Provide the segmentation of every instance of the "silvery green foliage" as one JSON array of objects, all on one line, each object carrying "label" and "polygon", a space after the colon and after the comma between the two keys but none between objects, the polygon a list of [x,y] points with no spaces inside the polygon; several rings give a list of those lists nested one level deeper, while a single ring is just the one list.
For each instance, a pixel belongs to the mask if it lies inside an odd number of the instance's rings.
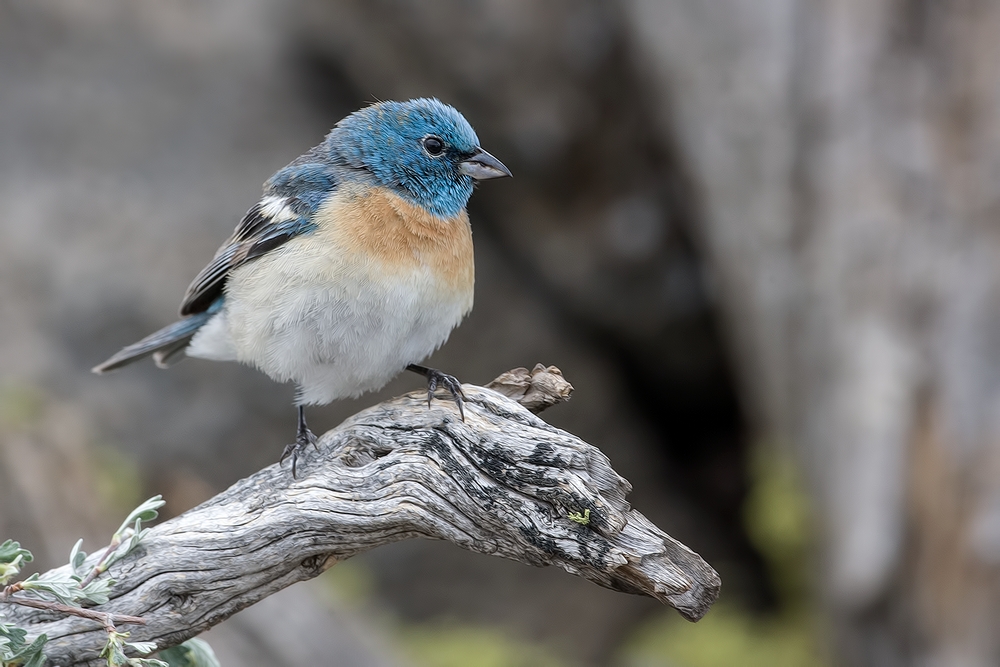
[{"label": "silvery green foliage", "polygon": [[[63,604],[72,605],[88,602],[98,606],[109,601],[110,590],[116,581],[109,578],[100,579],[95,576],[106,571],[112,563],[124,557],[137,547],[149,530],[142,528],[142,522],[156,519],[157,511],[164,503],[160,495],[147,500],[131,512],[113,536],[109,550],[94,568],[96,574],[84,585],[87,579],[82,571],[87,554],[81,550],[82,540],[78,540],[70,552],[69,571],[53,570],[43,575],[33,574],[21,583],[22,590],[40,599],[54,599]],[[0,547],[0,563],[6,554],[10,554],[11,562],[6,568],[14,567],[27,554],[30,561],[30,552],[19,548],[18,543],[9,540]]]},{"label": "silvery green foliage", "polygon": [[[47,640],[46,635],[41,635],[31,642],[27,643],[27,631],[14,626],[0,623],[0,666],[19,665],[27,667],[39,667],[45,659],[41,649]],[[20,547],[20,543],[8,539],[0,545],[0,586],[6,586],[20,571],[20,565],[29,562],[33,559],[31,552]]]},{"label": "silvery green foliage", "polygon": [[29,644],[27,640],[27,633],[23,629],[0,623],[0,664],[4,667],[16,665],[20,667],[41,667],[45,659],[42,649],[47,640],[46,634],[41,635]]},{"label": "silvery green foliage", "polygon": [[178,646],[160,652],[159,657],[167,661],[170,667],[222,667],[209,644],[203,640],[196,638],[192,638]]},{"label": "silvery green foliage", "polygon": [[[97,564],[91,574],[91,578],[106,571],[110,565],[124,557],[137,547],[149,530],[141,527],[142,521],[151,521],[158,516],[157,510],[165,504],[160,495],[156,495],[143,503],[132,511],[116,531],[113,536],[107,552]],[[75,570],[84,563],[86,555],[80,556],[78,551],[82,541],[76,545],[71,553],[71,567]]]},{"label": "silvery green foliage", "polygon": [[6,586],[9,581],[20,572],[20,565],[31,561],[33,557],[30,551],[21,548],[18,542],[8,539],[0,545],[0,586]]},{"label": "silvery green foliage", "polygon": [[129,658],[126,654],[126,649],[130,649],[143,656],[147,655],[156,650],[157,646],[155,642],[131,642],[125,641],[131,634],[127,632],[108,631],[108,640],[100,656],[106,658],[108,667],[170,667],[167,663],[157,659],[140,657]]},{"label": "silvery green foliage", "polygon": [[78,575],[60,570],[54,570],[43,575],[33,574],[21,583],[23,591],[33,594],[32,596],[43,600],[52,598],[64,604],[75,605],[85,602],[89,602],[95,605],[105,604],[109,599],[110,588],[116,583],[113,579],[96,579],[88,583],[85,587],[81,587],[82,580]]},{"label": "silvery green foliage", "polygon": [[131,530],[130,541],[131,546],[122,554],[123,556],[133,549],[137,545],[147,531],[141,529],[141,522],[154,520],[158,515],[158,509],[166,503],[160,495],[156,495],[143,503],[132,511],[116,532],[113,538],[125,539],[126,533],[134,521],[134,526]]},{"label": "silvery green foliage", "polygon": [[[106,552],[89,573],[84,566],[88,554],[81,549],[83,540],[78,540],[70,552],[68,569],[53,570],[42,575],[35,573],[19,583],[20,592],[36,599],[59,602],[69,606],[101,605],[107,602],[115,581],[109,577],[98,577],[114,562],[123,558],[136,548],[148,532],[141,524],[155,519],[164,502],[159,494],[143,503],[131,512],[115,533]],[[117,631],[112,628],[108,630],[108,640],[100,656],[107,660],[108,667],[220,667],[208,643],[196,638],[163,653],[171,662],[145,657],[157,650],[156,642],[128,642],[130,633]],[[0,667],[41,667],[46,660],[42,650],[48,638],[43,634],[28,643],[26,630],[11,625],[0,624]],[[0,545],[0,586],[6,586],[20,571],[20,566],[32,560],[32,553],[13,540],[7,540]],[[128,657],[127,652],[137,653],[139,657]]]},{"label": "silvery green foliage", "polygon": [[71,550],[69,562],[70,567],[74,574],[80,574],[80,571],[87,556],[87,554],[80,549],[84,540],[80,537]]}]

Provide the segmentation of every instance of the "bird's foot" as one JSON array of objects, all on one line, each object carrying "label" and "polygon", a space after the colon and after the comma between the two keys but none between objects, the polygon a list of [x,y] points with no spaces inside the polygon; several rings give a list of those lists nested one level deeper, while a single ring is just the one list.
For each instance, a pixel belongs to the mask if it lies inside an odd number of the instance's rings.
[{"label": "bird's foot", "polygon": [[309,444],[313,445],[318,451],[317,439],[315,435],[307,429],[299,432],[294,443],[286,445],[279,460],[279,465],[283,464],[284,460],[290,456],[292,461],[292,471],[293,479],[297,477],[297,460],[300,454]]},{"label": "bird's foot", "polygon": [[311,444],[318,451],[317,437],[311,431],[306,424],[302,407],[299,407],[299,416],[296,439],[294,443],[286,445],[279,460],[279,465],[283,464],[284,460],[290,456],[292,460],[292,469],[293,479],[297,477],[297,460],[300,453]]},{"label": "bird's foot", "polygon": [[453,376],[445,373],[439,370],[412,364],[407,366],[407,370],[423,375],[427,380],[428,396],[428,407],[430,407],[435,392],[440,385],[449,391],[458,408],[461,420],[464,422],[464,402],[465,396],[462,390],[461,383]]}]

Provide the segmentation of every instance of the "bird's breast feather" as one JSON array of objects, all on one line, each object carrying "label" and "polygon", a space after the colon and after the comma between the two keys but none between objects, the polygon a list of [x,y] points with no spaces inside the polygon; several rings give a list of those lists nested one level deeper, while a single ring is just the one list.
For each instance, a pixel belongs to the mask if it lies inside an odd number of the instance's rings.
[{"label": "bird's breast feather", "polygon": [[343,254],[343,259],[370,265],[387,277],[430,272],[442,286],[458,292],[471,292],[474,281],[474,264],[471,231],[467,214],[464,209],[451,218],[441,218],[385,188],[350,186],[340,188],[319,207],[313,218],[317,228],[315,232],[336,253]]}]

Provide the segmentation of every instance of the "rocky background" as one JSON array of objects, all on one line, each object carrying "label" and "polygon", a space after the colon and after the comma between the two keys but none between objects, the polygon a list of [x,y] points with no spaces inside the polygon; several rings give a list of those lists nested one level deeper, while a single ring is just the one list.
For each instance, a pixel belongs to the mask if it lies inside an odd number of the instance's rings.
[{"label": "rocky background", "polygon": [[[145,363],[99,379],[88,369],[122,346],[171,321],[183,290],[254,201],[266,177],[319,140],[340,117],[373,100],[435,95],[466,113],[485,147],[509,165],[516,178],[483,186],[471,200],[478,277],[475,311],[430,363],[478,384],[518,365],[556,364],[577,388],[573,400],[545,417],[602,448],[634,486],[632,504],[718,567],[725,583],[718,610],[691,626],[646,600],[605,591],[566,575],[466,553],[451,545],[412,541],[375,551],[261,604],[208,633],[225,665],[987,665],[999,662],[997,577],[1000,549],[1000,351],[997,207],[1000,5],[982,0],[943,4],[920,0],[768,0],[759,3],[637,0],[445,0],[429,3],[377,0],[0,0],[0,532],[34,550],[43,568],[61,562],[79,535],[95,550],[135,501],[162,492],[176,514],[274,460],[293,430],[292,390],[240,366],[188,360],[165,373]],[[379,398],[419,387],[420,378],[403,376],[379,394],[311,411],[310,423],[318,433]]]}]

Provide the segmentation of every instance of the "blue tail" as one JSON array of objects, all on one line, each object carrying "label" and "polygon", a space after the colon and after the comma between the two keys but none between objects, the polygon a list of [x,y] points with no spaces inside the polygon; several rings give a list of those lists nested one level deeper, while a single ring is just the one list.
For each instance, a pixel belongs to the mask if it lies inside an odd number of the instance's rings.
[{"label": "blue tail", "polygon": [[218,308],[210,308],[210,310],[193,315],[169,325],[137,342],[122,349],[106,361],[92,369],[93,373],[101,374],[114,370],[152,354],[158,367],[166,368],[174,357],[180,354],[186,348],[197,331],[217,312]]}]

